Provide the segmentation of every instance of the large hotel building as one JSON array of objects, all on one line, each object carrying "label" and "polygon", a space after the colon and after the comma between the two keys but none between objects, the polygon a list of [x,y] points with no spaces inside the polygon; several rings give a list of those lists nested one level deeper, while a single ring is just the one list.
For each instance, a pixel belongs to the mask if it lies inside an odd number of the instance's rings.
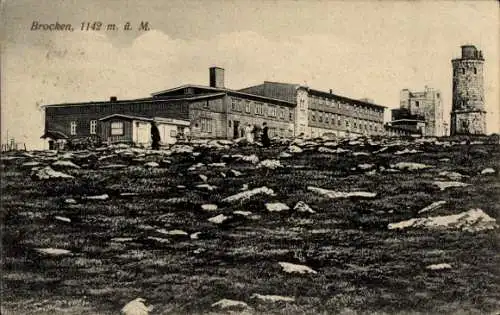
[{"label": "large hotel building", "polygon": [[148,98],[129,100],[118,100],[114,96],[107,101],[45,105],[45,132],[43,137],[55,140],[91,137],[95,137],[105,142],[147,143],[149,139],[149,124],[155,120],[160,126],[162,142],[171,143],[177,133],[188,128],[192,138],[209,138],[232,139],[241,137],[244,129],[248,124],[261,126],[266,121],[271,137],[289,137],[303,135],[307,137],[317,137],[328,134],[340,137],[352,135],[384,135],[383,119],[385,107],[366,100],[358,100],[346,97],[296,84],[268,82],[238,90],[226,89],[224,82],[224,69],[212,66],[209,70],[209,86],[193,85],[185,85],[154,93]]}]

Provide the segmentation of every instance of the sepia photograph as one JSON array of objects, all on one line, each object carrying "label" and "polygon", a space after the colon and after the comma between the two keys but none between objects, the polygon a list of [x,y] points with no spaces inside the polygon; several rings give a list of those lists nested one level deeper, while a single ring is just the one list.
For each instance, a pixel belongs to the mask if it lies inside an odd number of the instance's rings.
[{"label": "sepia photograph", "polygon": [[495,0],[465,1],[229,0],[0,0],[0,106],[1,110],[0,203],[0,314],[72,315],[239,314],[251,315],[478,314],[500,315],[500,3]]}]

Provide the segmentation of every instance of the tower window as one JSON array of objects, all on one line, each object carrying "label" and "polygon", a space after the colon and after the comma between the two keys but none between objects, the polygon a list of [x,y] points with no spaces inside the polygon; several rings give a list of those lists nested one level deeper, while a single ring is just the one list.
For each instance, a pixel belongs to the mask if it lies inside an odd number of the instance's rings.
[{"label": "tower window", "polygon": [[465,68],[462,68],[462,74],[465,74]]},{"label": "tower window", "polygon": [[417,106],[415,107],[419,107],[419,101],[416,101],[415,105]]},{"label": "tower window", "polygon": [[476,73],[477,75],[477,69],[475,66],[473,70],[475,75]]}]

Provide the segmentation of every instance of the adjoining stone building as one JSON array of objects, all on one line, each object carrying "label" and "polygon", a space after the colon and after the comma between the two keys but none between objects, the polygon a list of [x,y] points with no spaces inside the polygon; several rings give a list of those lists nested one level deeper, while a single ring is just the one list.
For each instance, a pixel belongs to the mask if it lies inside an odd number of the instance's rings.
[{"label": "adjoining stone building", "polygon": [[450,130],[452,135],[469,134],[486,134],[486,114],[484,100],[484,78],[483,71],[484,59],[481,51],[472,45],[461,46],[461,58],[452,59],[453,77],[453,94]]},{"label": "adjoining stone building", "polygon": [[358,100],[334,94],[332,91],[326,92],[295,84],[272,82],[266,81],[262,84],[246,88],[239,90],[248,93],[278,98],[289,101],[294,104],[294,112],[295,116],[294,123],[295,136],[302,135],[309,137],[318,137],[328,134],[341,137],[355,135],[384,135],[384,127],[383,122],[385,106],[378,105],[366,100]]},{"label": "adjoining stone building", "polygon": [[[45,136],[49,138],[59,135],[65,139],[72,139],[86,137],[94,137],[104,139],[133,139],[133,137],[112,137],[113,128],[104,126],[107,117],[118,114],[123,121],[123,116],[140,117],[142,121],[160,120],[165,121],[188,121],[190,136],[194,138],[215,138],[230,139],[242,137],[246,125],[261,126],[265,121],[269,128],[270,137],[289,137],[301,135],[308,137],[318,137],[328,133],[337,136],[362,135],[384,135],[383,119],[385,107],[367,101],[357,100],[295,84],[268,82],[260,85],[238,90],[227,89],[224,85],[224,68],[212,67],[209,72],[209,86],[189,84],[154,93],[148,98],[121,101],[113,97],[108,101],[45,105]],[[173,137],[173,131],[169,131],[169,138]],[[171,138],[167,140],[163,143],[171,142]]]},{"label": "adjoining stone building", "polygon": [[445,132],[443,122],[443,110],[440,91],[430,88],[426,86],[423,92],[414,92],[407,89],[400,90],[400,107],[391,111],[392,116],[390,124],[393,126],[399,126],[405,129],[411,130],[413,132],[418,132],[424,136],[437,136],[437,137],[446,135]]}]

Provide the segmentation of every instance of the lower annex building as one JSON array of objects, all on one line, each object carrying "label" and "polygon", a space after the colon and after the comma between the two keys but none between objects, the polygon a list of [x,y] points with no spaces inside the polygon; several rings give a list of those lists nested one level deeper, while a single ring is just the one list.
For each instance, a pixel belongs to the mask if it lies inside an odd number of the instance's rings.
[{"label": "lower annex building", "polygon": [[148,98],[128,100],[119,100],[112,96],[109,101],[72,103],[45,105],[45,131],[42,137],[63,142],[71,139],[94,138],[98,141],[132,143],[147,145],[149,141],[148,125],[154,120],[160,128],[162,143],[166,144],[175,142],[176,134],[189,132],[191,138],[208,138],[233,139],[243,136],[243,131],[247,124],[261,126],[265,121],[269,128],[269,137],[289,137],[302,135],[306,137],[317,137],[327,134],[341,137],[353,135],[383,135],[385,131],[383,120],[385,107],[365,100],[357,100],[318,90],[297,84],[270,82],[266,81],[262,84],[238,90],[225,88],[224,79],[224,69],[212,66],[209,70],[210,85],[206,86],[189,84],[154,93]]}]

